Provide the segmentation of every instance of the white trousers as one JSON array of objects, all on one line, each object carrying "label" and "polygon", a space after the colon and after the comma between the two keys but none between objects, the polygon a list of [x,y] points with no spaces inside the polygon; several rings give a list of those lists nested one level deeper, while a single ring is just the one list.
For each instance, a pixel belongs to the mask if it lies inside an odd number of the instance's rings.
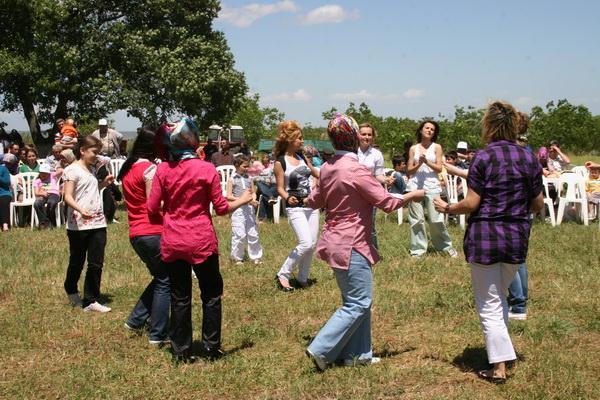
[{"label": "white trousers", "polygon": [[253,207],[249,205],[243,205],[232,213],[231,222],[232,229],[231,250],[231,258],[235,261],[243,261],[246,246],[248,250],[248,255],[251,260],[257,260],[262,257],[263,251],[259,241],[259,236]]},{"label": "white trousers", "polygon": [[297,245],[292,251],[284,262],[277,275],[289,280],[291,278],[294,267],[298,265],[299,269],[297,277],[298,281],[303,283],[307,282],[315,248],[318,237],[319,223],[319,211],[308,208],[304,208],[300,207],[296,208],[288,207],[286,210],[288,220],[293,229],[297,239]]},{"label": "white trousers", "polygon": [[518,264],[497,263],[490,265],[471,263],[471,275],[476,307],[484,334],[489,363],[497,363],[517,359],[508,331],[508,313],[509,309],[507,301],[508,288],[518,269]]}]

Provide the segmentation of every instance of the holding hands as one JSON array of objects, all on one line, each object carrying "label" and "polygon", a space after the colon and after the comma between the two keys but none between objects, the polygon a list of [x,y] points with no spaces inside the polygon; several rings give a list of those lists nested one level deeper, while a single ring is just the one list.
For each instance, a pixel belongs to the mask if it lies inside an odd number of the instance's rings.
[{"label": "holding hands", "polygon": [[433,203],[436,211],[440,213],[448,213],[448,203],[443,200],[439,197],[437,197],[433,199]]}]

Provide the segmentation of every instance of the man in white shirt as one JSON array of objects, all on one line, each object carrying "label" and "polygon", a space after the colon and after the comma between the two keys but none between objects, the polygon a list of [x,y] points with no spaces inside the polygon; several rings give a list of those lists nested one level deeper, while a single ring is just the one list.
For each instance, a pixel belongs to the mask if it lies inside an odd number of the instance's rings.
[{"label": "man in white shirt", "polygon": [[92,135],[98,138],[102,141],[102,147],[101,154],[113,158],[120,157],[120,146],[123,139],[123,135],[117,131],[108,127],[108,120],[103,118],[98,121],[98,129],[93,132]]}]

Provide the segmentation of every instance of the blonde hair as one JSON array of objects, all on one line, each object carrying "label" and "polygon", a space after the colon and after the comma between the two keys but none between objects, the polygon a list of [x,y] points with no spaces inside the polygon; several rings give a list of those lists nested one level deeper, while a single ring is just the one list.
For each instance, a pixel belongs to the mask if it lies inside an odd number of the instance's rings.
[{"label": "blonde hair", "polygon": [[370,128],[372,131],[372,135],[374,139],[377,135],[375,127],[370,123],[366,122],[365,123],[361,123],[359,126],[359,131],[361,127],[362,128]]},{"label": "blonde hair", "polygon": [[481,138],[487,143],[500,140],[515,141],[517,137],[517,131],[519,127],[520,117],[516,109],[510,104],[504,101],[498,100],[489,104],[483,117],[482,122],[482,131]]},{"label": "blonde hair", "polygon": [[278,134],[273,150],[274,156],[277,157],[285,153],[286,150],[289,143],[297,139],[302,134],[302,130],[300,126],[297,121],[291,120],[287,120],[280,123],[277,130]]}]

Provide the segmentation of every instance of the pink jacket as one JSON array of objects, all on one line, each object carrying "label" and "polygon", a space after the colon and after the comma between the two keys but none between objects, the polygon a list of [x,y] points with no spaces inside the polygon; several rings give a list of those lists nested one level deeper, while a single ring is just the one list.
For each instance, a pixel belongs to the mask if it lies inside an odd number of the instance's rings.
[{"label": "pink jacket", "polygon": [[229,210],[228,204],[222,193],[219,176],[214,166],[208,162],[195,158],[171,162],[164,162],[158,165],[147,206],[150,216],[159,214],[161,201],[163,201],[163,233],[161,237],[161,257],[166,262],[172,262],[178,260],[184,260],[191,264],[198,264],[203,262],[211,255],[218,252],[218,243],[209,209],[209,205],[212,200],[215,212],[219,215],[227,214]]},{"label": "pink jacket", "polygon": [[307,199],[307,204],[314,209],[326,207],[326,221],[316,249],[318,258],[326,262],[333,268],[348,269],[352,248],[361,253],[373,266],[380,258],[378,252],[371,244],[371,235],[373,212],[373,206],[380,208],[386,212],[390,212],[403,206],[403,199],[391,196],[372,175],[365,165],[359,164],[356,153],[348,153],[336,152],[336,155],[321,167],[319,183]]}]

